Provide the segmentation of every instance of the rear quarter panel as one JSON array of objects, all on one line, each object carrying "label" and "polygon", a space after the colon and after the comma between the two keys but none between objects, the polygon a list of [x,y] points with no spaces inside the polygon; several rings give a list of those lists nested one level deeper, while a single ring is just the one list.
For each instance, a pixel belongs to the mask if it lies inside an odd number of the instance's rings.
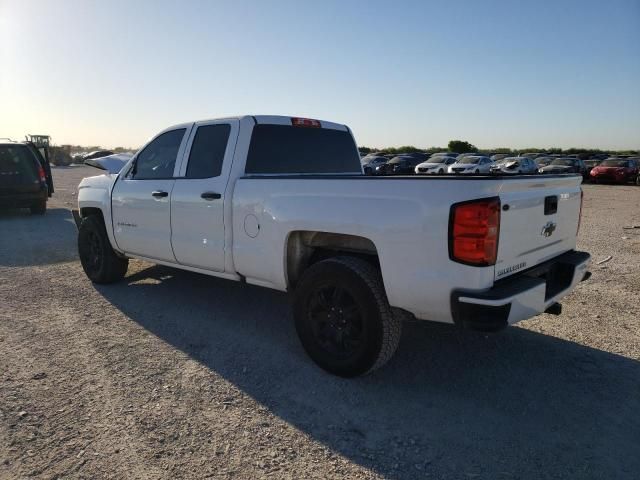
[{"label": "rear quarter panel", "polygon": [[[236,271],[246,277],[248,282],[281,290],[287,290],[286,265],[286,249],[288,236],[295,231],[315,231],[350,234],[364,237],[372,241],[378,252],[385,287],[390,304],[408,310],[420,318],[452,323],[449,300],[452,289],[463,288],[478,290],[489,288],[493,285],[494,267],[472,267],[452,262],[448,254],[448,223],[451,204],[471,199],[496,196],[502,182],[489,179],[482,181],[463,181],[452,179],[402,179],[367,177],[302,178],[242,178],[237,181],[233,198],[233,258]],[[259,223],[258,233],[253,237],[248,234],[245,225]]]}]

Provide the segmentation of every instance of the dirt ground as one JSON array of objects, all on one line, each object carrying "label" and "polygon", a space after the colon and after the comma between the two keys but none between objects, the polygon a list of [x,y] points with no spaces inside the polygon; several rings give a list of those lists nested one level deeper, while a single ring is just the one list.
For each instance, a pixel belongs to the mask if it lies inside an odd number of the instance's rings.
[{"label": "dirt ground", "polygon": [[640,230],[624,230],[623,226],[640,225],[640,187],[586,185],[584,213],[578,248],[592,252],[594,263],[613,256],[608,262],[592,266],[593,277],[565,299],[562,317],[543,315],[490,337],[467,333],[448,326],[416,322],[406,324],[398,353],[386,367],[370,376],[348,381],[325,374],[308,360],[297,339],[285,294],[132,260],[126,281],[108,286],[94,286],[85,278],[76,255],[76,233],[70,213],[79,179],[99,172],[89,167],[54,168],[57,190],[45,217],[30,216],[28,211],[0,212],[0,478],[292,478],[443,478],[447,479],[640,478]]}]

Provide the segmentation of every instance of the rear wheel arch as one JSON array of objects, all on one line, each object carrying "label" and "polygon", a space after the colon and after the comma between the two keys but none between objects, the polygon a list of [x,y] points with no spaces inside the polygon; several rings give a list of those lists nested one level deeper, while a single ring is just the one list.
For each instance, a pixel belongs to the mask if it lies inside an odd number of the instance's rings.
[{"label": "rear wheel arch", "polygon": [[347,234],[313,231],[294,231],[289,234],[285,243],[285,270],[287,289],[293,291],[305,270],[314,264],[325,259],[345,255],[362,259],[379,268],[378,251],[373,241],[365,237]]}]

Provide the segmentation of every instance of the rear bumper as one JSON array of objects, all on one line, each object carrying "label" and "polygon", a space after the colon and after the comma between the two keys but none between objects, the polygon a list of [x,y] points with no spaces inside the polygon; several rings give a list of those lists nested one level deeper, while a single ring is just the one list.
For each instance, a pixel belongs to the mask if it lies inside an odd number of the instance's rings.
[{"label": "rear bumper", "polygon": [[43,187],[37,191],[31,192],[20,192],[0,191],[0,207],[13,208],[30,207],[43,201],[47,201],[48,197],[47,188]]},{"label": "rear bumper", "polygon": [[587,270],[591,255],[585,252],[571,251],[522,273],[497,282],[491,289],[481,292],[453,291],[451,305],[454,322],[465,327],[482,331],[495,331],[544,312],[554,306],[563,297],[572,291],[578,283],[590,276]]}]

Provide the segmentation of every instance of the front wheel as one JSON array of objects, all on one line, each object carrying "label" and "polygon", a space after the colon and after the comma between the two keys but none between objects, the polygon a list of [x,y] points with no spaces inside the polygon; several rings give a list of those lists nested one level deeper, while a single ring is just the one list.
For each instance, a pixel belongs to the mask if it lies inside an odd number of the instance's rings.
[{"label": "front wheel", "polygon": [[112,248],[108,238],[104,224],[101,218],[96,215],[91,215],[83,219],[82,223],[80,224],[78,236],[78,251],[83,269],[90,280],[96,283],[112,283],[122,279],[125,275],[128,267],[128,259],[119,257]]},{"label": "front wheel", "polygon": [[370,372],[384,365],[392,356],[398,345],[401,332],[401,319],[393,314],[387,300],[379,270],[367,261],[353,257],[335,257],[315,263],[304,273],[296,289],[294,301],[294,313],[296,329],[303,347],[315,363],[328,372],[343,377],[353,377]]}]

